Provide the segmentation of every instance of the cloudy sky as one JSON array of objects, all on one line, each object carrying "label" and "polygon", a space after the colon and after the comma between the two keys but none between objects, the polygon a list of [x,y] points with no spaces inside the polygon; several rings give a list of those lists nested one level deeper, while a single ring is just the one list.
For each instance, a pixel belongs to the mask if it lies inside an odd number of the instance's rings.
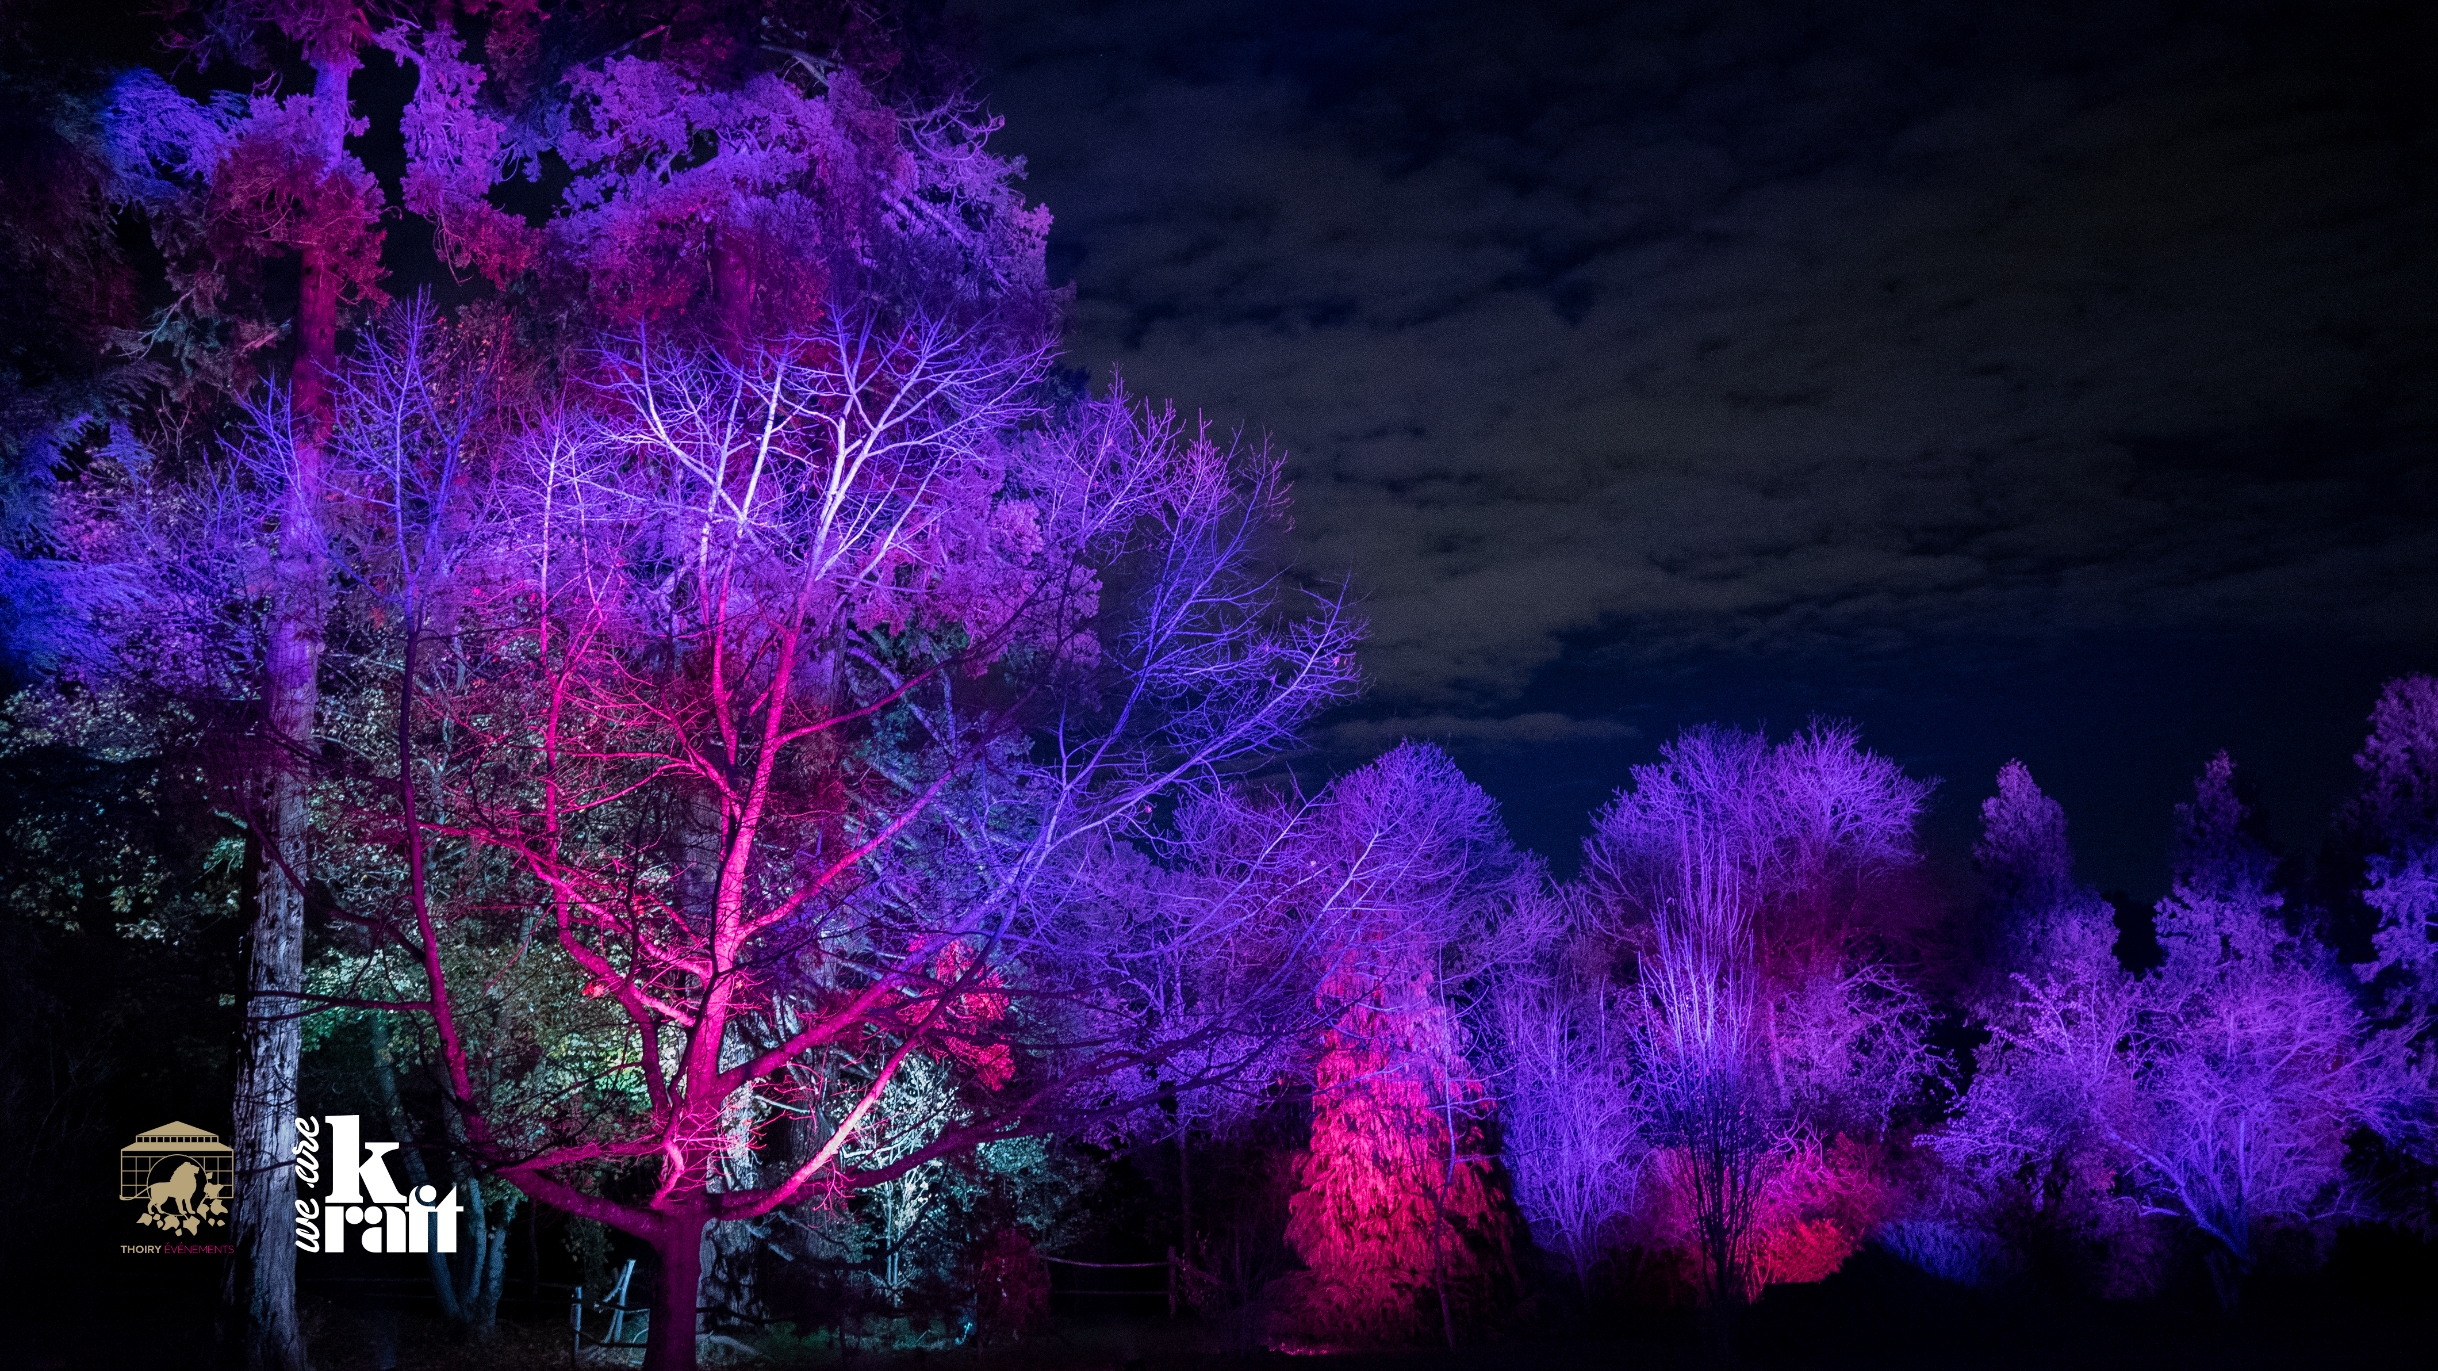
[{"label": "cloudy sky", "polygon": [[2069,806],[2088,879],[2154,896],[2164,884],[2168,808],[2220,745],[2253,770],[2286,841],[2313,847],[2383,675],[2438,668],[2438,345],[2438,104],[2423,88],[2438,26],[2416,5],[1589,4],[986,0],[981,19],[986,94],[1056,218],[1052,275],[1076,282],[1071,360],[1286,448],[1296,477],[1296,551],[1308,573],[1349,579],[1370,620],[1367,701],[1330,725],[1320,754],[1344,765],[1406,735],[1437,737],[1504,802],[1519,837],[1568,865],[1588,812],[1680,726],[1709,719],[1781,729],[1832,714],[1943,788],[1932,836],[1955,852],[1999,763],[2018,755]]}]

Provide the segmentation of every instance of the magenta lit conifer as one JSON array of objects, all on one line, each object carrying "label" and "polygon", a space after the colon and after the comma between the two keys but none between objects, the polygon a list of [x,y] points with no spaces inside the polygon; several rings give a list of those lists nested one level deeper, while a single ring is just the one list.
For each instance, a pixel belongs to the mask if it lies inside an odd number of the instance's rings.
[{"label": "magenta lit conifer", "polygon": [[1283,1340],[1308,1345],[1341,1346],[1455,1338],[1512,1295],[1517,1223],[1490,1134],[1486,1092],[1465,1057],[1463,1029],[1447,995],[1459,977],[1479,970],[1487,948],[1523,948],[1538,942],[1515,925],[1533,917],[1535,872],[1506,846],[1490,801],[1437,750],[1407,745],[1340,783],[1331,797],[1334,822],[1314,860],[1341,863],[1341,884],[1362,892],[1318,987],[1318,1000],[1335,1017],[1320,1037],[1309,1149],[1299,1158],[1286,1238],[1309,1269],[1288,1282]]}]

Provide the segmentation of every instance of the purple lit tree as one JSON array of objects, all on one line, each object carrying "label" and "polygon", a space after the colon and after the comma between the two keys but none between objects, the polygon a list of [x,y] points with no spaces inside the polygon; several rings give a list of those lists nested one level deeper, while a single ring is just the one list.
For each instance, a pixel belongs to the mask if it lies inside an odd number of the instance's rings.
[{"label": "purple lit tree", "polygon": [[2112,1193],[2125,1161],[2120,1142],[2137,1109],[2133,1061],[2126,1049],[2144,1008],[2139,983],[2121,970],[2113,951],[2112,911],[2073,883],[2062,807],[2041,793],[2022,764],[2012,761],[1999,773],[1997,794],[1983,804],[1984,836],[1974,851],[1983,875],[1992,975],[1975,997],[1991,1040],[1979,1050],[1974,1076],[1954,1119],[1927,1139],[1941,1157],[1968,1178],[1968,1222],[2004,1230],[2017,1212],[2028,1212],[2032,1222],[2084,1238],[2114,1233],[2122,1250],[2111,1255],[2117,1288],[2130,1288],[2143,1274],[2132,1259],[2141,1222],[2135,1206]]},{"label": "purple lit tree", "polygon": [[[450,326],[421,301],[398,305],[370,321],[332,379],[335,423],[324,450],[322,528],[329,562],[347,570],[324,604],[327,673],[317,681],[315,783],[303,795],[315,858],[310,878],[343,922],[354,912],[354,893],[402,875],[395,849],[363,842],[335,819],[330,783],[358,777],[365,757],[396,748],[379,730],[399,663],[389,651],[451,621],[459,562],[488,550],[485,534],[498,528],[499,464],[515,407],[501,403],[496,335]],[[101,565],[146,568],[146,593],[97,617],[129,676],[113,683],[140,701],[174,700],[197,712],[245,698],[261,681],[268,605],[293,461],[293,410],[273,396],[247,406],[210,470],[183,475],[124,438],[87,472],[72,506],[78,540]],[[253,1018],[295,1024],[334,987],[327,959],[302,965],[298,990],[264,997]],[[284,855],[276,864],[285,881],[306,879]],[[218,778],[240,796],[251,777]]]},{"label": "purple lit tree", "polygon": [[1981,805],[1983,829],[1973,853],[1982,884],[1982,968],[2001,979],[1986,992],[2005,997],[2012,989],[2003,978],[2051,965],[2057,950],[2051,945],[2061,937],[2071,941],[2110,924],[2114,912],[2095,893],[2075,883],[2064,808],[2042,792],[2021,761],[2009,761],[1997,775],[1997,792]]},{"label": "purple lit tree", "polygon": [[483,138],[486,149],[501,138],[538,180],[548,155],[575,172],[548,227],[544,272],[567,283],[555,293],[584,317],[614,329],[645,320],[683,319],[730,345],[806,325],[836,300],[879,295],[942,315],[988,307],[1006,326],[1040,335],[1054,322],[1041,266],[1050,216],[1024,203],[1013,182],[1022,165],[989,152],[985,141],[997,125],[955,101],[899,109],[883,103],[845,62],[780,48],[776,67],[717,82],[675,52],[651,58],[624,53],[570,68],[546,116]]},{"label": "purple lit tree", "polygon": [[2406,676],[2387,683],[2371,717],[2371,731],[2355,761],[2363,776],[2363,790],[2351,809],[2370,844],[2363,899],[2379,916],[2372,963],[2361,969],[2367,979],[2388,979],[2397,1011],[2424,1024],[2438,1008],[2438,677]]},{"label": "purple lit tree", "polygon": [[1937,1148],[2002,1184],[2027,1185],[2053,1202],[2080,1192],[2104,1204],[2109,1196],[2187,1224],[2209,1241],[2209,1267],[2221,1301],[2233,1306],[2267,1236],[2359,1212],[2361,1198],[2344,1171],[2348,1135],[2364,1126],[2389,1130],[2411,1085],[2399,1036],[2367,1024],[2333,955],[2282,919],[2269,854],[2247,830],[2250,816],[2235,792],[2233,765],[2222,753],[2198,777],[2194,801],[2178,807],[2178,853],[2173,891],[2158,907],[2165,966],[2139,979],[2117,967],[2102,926],[2067,924],[2053,931],[2041,969],[2015,976],[2018,993],[1996,1011],[1978,1077]]},{"label": "purple lit tree", "polygon": [[2373,936],[2373,960],[2354,969],[2380,995],[2383,1013],[2412,1048],[2402,1093],[2391,1102],[2386,1136],[2422,1162],[2438,1159],[2438,1051],[2433,1051],[2432,1030],[2438,1023],[2438,678],[2410,675],[2388,682],[2373,713],[2371,731],[2355,761],[2365,779],[2349,816],[2370,844],[2362,899],[2380,918]]},{"label": "purple lit tree", "polygon": [[167,259],[177,303],[152,330],[157,342],[213,333],[221,356],[243,357],[277,340],[279,321],[232,310],[225,298],[233,277],[254,274],[271,259],[293,256],[300,274],[281,477],[260,650],[261,742],[245,809],[256,860],[257,905],[248,936],[247,1020],[233,1110],[238,1185],[225,1333],[248,1366],[302,1371],[306,1354],[294,1311],[293,1207],[287,1187],[274,1183],[292,1161],[300,1030],[293,997],[302,989],[309,780],[329,598],[325,487],[341,305],[377,299],[383,203],[377,181],[344,144],[357,123],[347,88],[369,34],[367,15],[354,3],[229,6],[220,25],[254,49],[260,29],[313,71],[311,89],[287,96],[230,94],[197,104],[148,71],[132,72],[114,91],[104,123],[120,197],[142,208]]},{"label": "purple lit tree", "polygon": [[1850,730],[1818,726],[1777,745],[1756,734],[1700,729],[1677,738],[1599,816],[1586,848],[1587,880],[1607,924],[1629,951],[1630,982],[1623,998],[1663,1206],[1654,1206],[1652,1241],[1685,1248],[1718,1328],[1769,1279],[1818,1279],[1860,1243],[1873,1180],[1852,1170],[1857,1155],[1830,1146],[1837,1136],[1873,1139],[1941,1068],[1926,1040],[1926,1010],[1883,960],[1902,911],[1900,873],[1914,860],[1912,829],[1927,788],[1858,746]]},{"label": "purple lit tree", "polygon": [[2270,886],[2272,858],[2247,831],[2248,811],[2235,794],[2233,764],[2223,752],[2201,772],[2192,803],[2178,806],[2178,858],[2173,889],[2159,907],[2159,933],[2167,963],[2145,988],[2144,1016],[2131,1041],[2137,1064],[2139,1113],[2119,1139],[2133,1157],[2132,1185],[2153,1209],[2185,1220],[2213,1241],[2210,1267],[2222,1302],[2234,1305],[2266,1232],[2357,1213],[2361,1200],[2343,1170],[2348,1133],[2384,1121],[2401,1079],[2394,1035],[2371,1031],[2333,954],[2279,917],[2283,899]]},{"label": "purple lit tree", "polygon": [[[654,24],[647,12],[619,55],[552,74],[538,65],[545,52],[598,51],[586,42],[542,43],[544,22],[615,25],[623,17],[509,0],[371,9],[347,0],[229,0],[200,9],[191,48],[205,73],[243,68],[248,86],[192,100],[155,73],[137,70],[117,82],[102,121],[113,198],[140,211],[164,257],[173,302],[140,338],[172,392],[241,394],[292,338],[284,386],[254,408],[248,461],[173,490],[122,440],[100,454],[129,468],[109,497],[117,530],[174,531],[258,503],[265,558],[217,580],[227,595],[202,618],[188,675],[239,681],[260,700],[243,812],[258,859],[245,1044],[234,1116],[242,1171],[230,1332],[250,1365],[301,1367],[286,1189],[270,1182],[288,1163],[302,1007],[304,893],[316,870],[311,813],[328,732],[346,732],[322,700],[338,585],[359,582],[350,556],[380,543],[381,528],[331,467],[343,403],[339,332],[348,307],[378,304],[384,215],[400,210],[429,219],[442,261],[520,290],[527,336],[565,344],[602,322],[717,326],[741,356],[751,328],[782,330],[817,320],[827,301],[888,294],[1037,339],[1050,319],[1038,261],[1046,218],[1013,192],[1014,165],[983,150],[989,126],[938,100],[891,108],[867,93],[850,59],[890,40],[848,7],[780,4]],[[406,160],[394,205],[348,143],[370,131],[350,78],[384,55],[415,75],[398,127]],[[539,225],[502,211],[489,198],[514,167],[572,169],[563,203]],[[253,75],[294,62],[312,71],[309,89],[281,96]],[[294,261],[301,285],[292,314],[284,313],[276,263]],[[765,60],[737,62],[738,23]],[[776,36],[815,50],[761,48]],[[102,539],[123,553],[145,539]]]},{"label": "purple lit tree", "polygon": [[1588,1294],[1595,1267],[1645,1205],[1653,1160],[1649,1124],[1652,1107],[1635,1072],[1632,1040],[1605,962],[1589,938],[1570,939],[1554,966],[1523,968],[1500,979],[1494,1003],[1503,1152],[1514,1178],[1515,1198],[1539,1247],[1567,1261],[1581,1290]]}]

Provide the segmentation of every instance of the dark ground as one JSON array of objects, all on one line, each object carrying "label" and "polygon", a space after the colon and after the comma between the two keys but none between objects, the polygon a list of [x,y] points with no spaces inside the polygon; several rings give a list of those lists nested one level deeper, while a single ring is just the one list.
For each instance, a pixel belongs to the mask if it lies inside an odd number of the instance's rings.
[{"label": "dark ground", "polygon": [[[2415,1364],[2438,1339],[2438,1248],[2383,1230],[2354,1228],[2341,1237],[2326,1267],[2305,1277],[2257,1279],[2236,1315],[2218,1314],[2195,1281],[2143,1302],[2053,1298],[2035,1292],[1981,1293],[1943,1284],[1868,1250],[1827,1282],[1774,1288],[1746,1317],[1737,1337],[1734,1365],[1761,1369],[1932,1368],[2305,1368]],[[1047,1330],[1013,1345],[932,1352],[857,1350],[843,1361],[827,1336],[758,1338],[767,1355],[743,1364],[775,1367],[856,1367],[876,1371],[1158,1371],[1267,1365],[1386,1370],[1572,1371],[1576,1368],[1703,1368],[1717,1365],[1685,1313],[1666,1310],[1571,1310],[1547,1303],[1518,1312],[1519,1327],[1502,1340],[1461,1347],[1290,1359],[1277,1353],[1229,1354],[1225,1329],[1196,1320],[1061,1311]],[[0,1362],[32,1371],[91,1371],[209,1365],[213,1262],[194,1258],[192,1267],[75,1278],[64,1268],[54,1291],[29,1281],[11,1292],[14,1351]],[[520,1310],[485,1347],[451,1343],[427,1314],[411,1310],[384,1315],[315,1295],[305,1303],[317,1367],[325,1371],[551,1370],[571,1365],[565,1316],[551,1305]]]}]

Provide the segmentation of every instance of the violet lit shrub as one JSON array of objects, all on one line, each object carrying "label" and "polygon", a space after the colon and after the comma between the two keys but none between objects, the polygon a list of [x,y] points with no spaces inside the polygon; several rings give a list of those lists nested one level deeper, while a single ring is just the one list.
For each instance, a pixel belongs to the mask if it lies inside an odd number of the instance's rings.
[{"label": "violet lit shrub", "polygon": [[1944,1281],[1970,1288],[1986,1288],[2001,1284],[2013,1276],[2018,1266],[2013,1253],[1997,1235],[1976,1225],[1933,1218],[1910,1218],[1885,1223],[1873,1234],[1872,1243],[1907,1265]]}]

